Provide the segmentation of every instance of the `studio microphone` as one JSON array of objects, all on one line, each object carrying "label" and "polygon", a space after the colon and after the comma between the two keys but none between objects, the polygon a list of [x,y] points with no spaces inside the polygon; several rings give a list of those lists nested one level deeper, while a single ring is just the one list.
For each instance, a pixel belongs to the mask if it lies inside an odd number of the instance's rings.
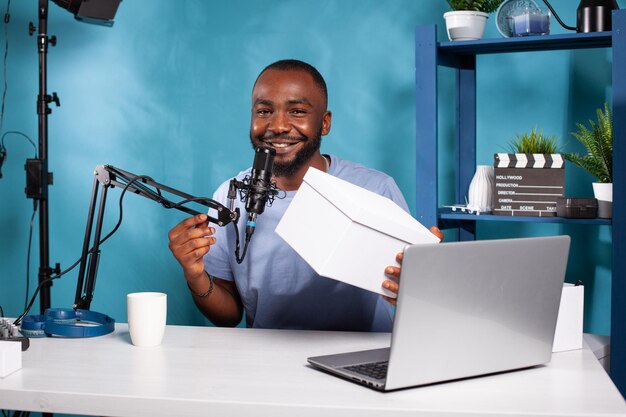
[{"label": "studio microphone", "polygon": [[[281,190],[271,181],[275,154],[275,149],[264,147],[257,147],[255,150],[255,156],[250,175],[246,175],[243,181],[239,181],[234,178],[231,179],[228,192],[229,208],[231,212],[235,211],[239,219],[239,208],[234,208],[235,200],[238,190],[241,197],[241,201],[245,202],[245,209],[248,214],[248,219],[246,224],[245,241],[242,254],[239,254],[240,246],[239,237],[239,233],[236,231],[235,255],[237,263],[241,264],[244,260],[251,237],[257,226],[256,222],[257,216],[263,213],[266,205],[271,205]],[[237,229],[237,221],[232,223]]]},{"label": "studio microphone", "polygon": [[249,239],[256,227],[256,219],[258,215],[262,214],[268,201],[277,193],[275,185],[271,181],[275,153],[275,149],[264,147],[257,147],[255,150],[255,156],[248,186],[246,203],[245,208],[248,213],[248,220],[246,226],[246,239]]}]

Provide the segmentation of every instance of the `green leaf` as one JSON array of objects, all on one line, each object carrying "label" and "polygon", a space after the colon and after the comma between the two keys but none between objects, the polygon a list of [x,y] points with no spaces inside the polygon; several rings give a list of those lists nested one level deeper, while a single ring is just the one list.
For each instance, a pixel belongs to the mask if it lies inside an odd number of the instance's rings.
[{"label": "green leaf", "polygon": [[523,134],[516,134],[516,139],[511,142],[509,147],[510,153],[549,154],[561,153],[560,147],[555,136],[549,137],[545,136],[541,130],[538,131],[536,127],[531,130],[530,135],[527,131]]},{"label": "green leaf", "polygon": [[487,13],[491,13],[497,10],[497,9],[504,0],[447,0],[448,3],[452,10],[458,11],[459,10],[468,10],[479,11]]},{"label": "green leaf", "polygon": [[572,134],[586,149],[587,153],[584,156],[577,153],[564,154],[564,158],[579,167],[585,170],[597,178],[600,183],[612,183],[612,169],[613,133],[612,112],[608,103],[605,103],[604,110],[600,109],[596,109],[597,122],[589,121],[590,129],[580,123],[575,124],[578,130]]}]

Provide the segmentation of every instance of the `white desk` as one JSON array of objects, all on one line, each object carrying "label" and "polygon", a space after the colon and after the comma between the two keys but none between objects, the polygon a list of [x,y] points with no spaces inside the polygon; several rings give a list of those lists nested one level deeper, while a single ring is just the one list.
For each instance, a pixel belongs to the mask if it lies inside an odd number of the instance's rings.
[{"label": "white desk", "polygon": [[126,324],[118,324],[116,333],[93,339],[32,339],[30,348],[23,354],[23,369],[0,380],[0,409],[113,416],[290,416],[465,416],[626,416],[626,404],[591,352],[587,349],[554,354],[550,365],[516,372],[387,393],[380,393],[309,368],[306,363],[307,356],[388,346],[389,334],[255,330],[168,326],[162,346],[154,348],[138,348],[131,345]]}]

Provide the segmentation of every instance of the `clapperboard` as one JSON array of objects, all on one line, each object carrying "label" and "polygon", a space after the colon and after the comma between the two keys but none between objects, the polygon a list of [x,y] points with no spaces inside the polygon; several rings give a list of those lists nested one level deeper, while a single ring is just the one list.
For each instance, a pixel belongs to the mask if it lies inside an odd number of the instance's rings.
[{"label": "clapperboard", "polygon": [[563,157],[559,154],[513,154],[499,153],[494,155],[494,205],[493,214],[507,216],[555,216],[557,198],[563,196],[565,178]]}]

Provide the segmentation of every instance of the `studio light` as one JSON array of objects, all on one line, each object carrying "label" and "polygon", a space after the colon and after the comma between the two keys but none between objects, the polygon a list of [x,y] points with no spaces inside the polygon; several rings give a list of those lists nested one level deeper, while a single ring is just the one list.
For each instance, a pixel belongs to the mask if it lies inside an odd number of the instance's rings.
[{"label": "studio light", "polygon": [[577,9],[577,21],[576,27],[569,26],[564,23],[547,0],[542,0],[546,5],[562,27],[568,30],[574,30],[580,33],[612,31],[612,11],[620,8],[615,0],[581,0]]},{"label": "studio light", "polygon": [[56,4],[72,13],[76,19],[88,23],[109,26],[113,25],[113,20],[121,0],[51,0]]}]

